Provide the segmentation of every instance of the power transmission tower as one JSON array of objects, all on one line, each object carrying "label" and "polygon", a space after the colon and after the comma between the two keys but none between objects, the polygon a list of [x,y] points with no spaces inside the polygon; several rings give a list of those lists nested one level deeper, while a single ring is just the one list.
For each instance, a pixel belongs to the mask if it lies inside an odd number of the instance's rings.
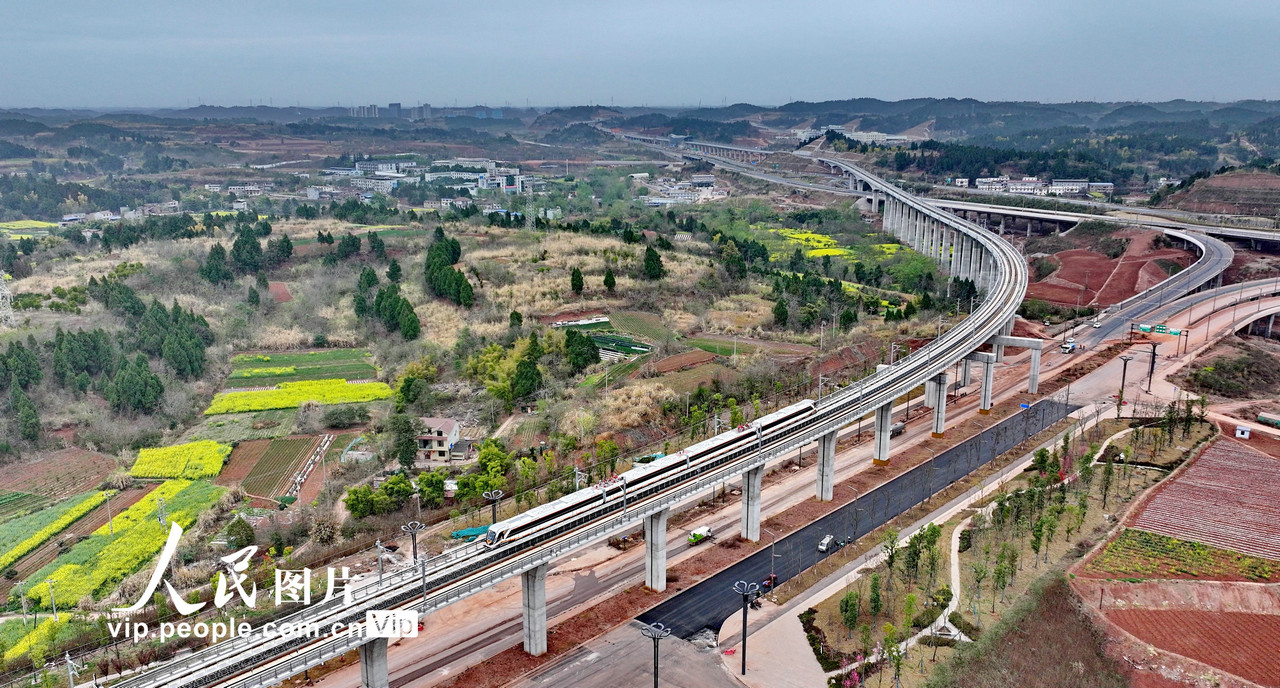
[{"label": "power transmission tower", "polygon": [[0,277],[0,326],[10,328],[16,328],[16,320],[13,309],[12,300],[12,294],[4,283],[2,275]]}]

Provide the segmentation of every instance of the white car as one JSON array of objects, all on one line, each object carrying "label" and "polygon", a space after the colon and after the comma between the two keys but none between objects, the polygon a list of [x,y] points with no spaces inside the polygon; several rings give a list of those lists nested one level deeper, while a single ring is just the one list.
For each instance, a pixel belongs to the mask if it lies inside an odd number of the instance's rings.
[{"label": "white car", "polygon": [[1075,339],[1074,337],[1071,337],[1067,338],[1066,343],[1071,344],[1075,343]]},{"label": "white car", "polygon": [[1099,321],[1094,320],[1092,324],[1092,328],[1100,328],[1101,324],[1100,321]]},{"label": "white car", "polygon": [[834,541],[833,535],[828,534],[819,543],[817,548],[819,552],[824,553],[829,551]]}]

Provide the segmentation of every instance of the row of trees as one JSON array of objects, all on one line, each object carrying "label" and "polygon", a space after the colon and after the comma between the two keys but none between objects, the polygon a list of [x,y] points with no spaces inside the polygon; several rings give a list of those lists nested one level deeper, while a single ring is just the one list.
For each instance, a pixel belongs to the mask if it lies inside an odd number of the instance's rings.
[{"label": "row of trees", "polygon": [[461,258],[461,248],[457,239],[446,237],[442,227],[437,227],[434,232],[432,243],[428,250],[424,268],[426,286],[431,294],[450,301],[469,309],[474,303],[474,291],[462,271],[453,267]]}]

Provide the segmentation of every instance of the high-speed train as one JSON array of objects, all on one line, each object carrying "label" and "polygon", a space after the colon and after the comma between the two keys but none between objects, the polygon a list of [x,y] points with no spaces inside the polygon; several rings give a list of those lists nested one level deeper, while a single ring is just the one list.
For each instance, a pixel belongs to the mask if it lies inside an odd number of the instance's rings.
[{"label": "high-speed train", "polygon": [[619,475],[493,525],[487,532],[485,544],[491,548],[528,547],[585,524],[608,513],[622,510],[627,506],[702,473],[717,468],[750,452],[755,452],[768,447],[773,439],[810,420],[817,410],[813,400],[804,400],[647,464],[641,464]]}]

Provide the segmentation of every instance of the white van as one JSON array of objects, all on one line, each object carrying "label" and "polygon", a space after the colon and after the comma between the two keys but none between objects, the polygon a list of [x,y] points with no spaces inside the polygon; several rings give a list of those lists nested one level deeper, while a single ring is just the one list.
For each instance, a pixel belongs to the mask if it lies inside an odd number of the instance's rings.
[{"label": "white van", "polygon": [[834,536],[829,534],[823,538],[818,545],[818,551],[822,553],[828,552],[834,542]]}]

